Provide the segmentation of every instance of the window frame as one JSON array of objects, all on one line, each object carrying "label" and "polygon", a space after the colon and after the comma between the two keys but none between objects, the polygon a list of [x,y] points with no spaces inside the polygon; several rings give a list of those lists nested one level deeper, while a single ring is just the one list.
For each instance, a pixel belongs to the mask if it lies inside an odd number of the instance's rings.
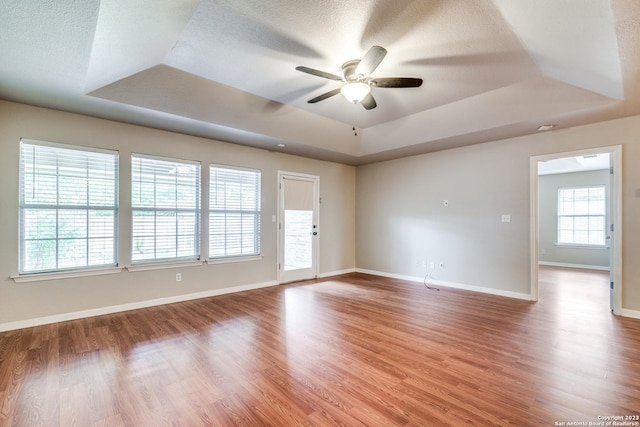
[{"label": "window frame", "polygon": [[[158,156],[133,152],[131,156],[131,177],[130,181],[131,191],[131,221],[130,258],[131,266],[128,270],[143,270],[148,267],[152,268],[155,266],[162,267],[187,264],[196,262],[201,259],[202,212],[202,170],[200,161],[181,159],[173,157]],[[194,188],[193,206],[187,208],[176,205],[172,207],[157,205],[157,178],[154,184],[154,206],[139,206],[133,201],[136,194],[134,188],[135,184],[143,185],[140,179],[136,180],[136,160],[164,163],[176,166],[176,183],[179,177],[178,169],[182,166],[195,167],[194,185],[189,187]],[[190,255],[179,256],[179,242],[180,236],[190,236],[176,231],[175,237],[175,245],[173,249],[175,256],[158,256],[158,242],[157,223],[158,213],[177,216],[181,214],[193,213],[193,239],[192,243],[193,251]],[[154,213],[154,231],[152,235],[148,233],[147,237],[152,237],[154,246],[154,257],[138,258],[133,254],[136,247],[136,237],[144,237],[144,235],[136,236],[136,213]],[[176,219],[176,228],[179,228],[179,219]],[[178,188],[176,184],[176,203]]]},{"label": "window frame", "polygon": [[[102,272],[119,267],[119,154],[117,150],[20,138],[19,182],[18,251],[18,276],[25,280],[29,277],[57,275],[64,274],[73,276],[83,273],[92,274],[98,271]],[[34,157],[30,163],[33,170],[32,192],[36,189],[36,176],[41,179],[48,175],[55,177],[55,202],[30,202],[26,200],[26,171],[25,146],[40,147],[56,150],[56,154],[45,160],[55,161],[55,174],[46,174],[43,164],[35,164],[35,150],[32,154]],[[65,188],[62,178],[83,180],[80,174],[65,174],[61,172],[63,157],[68,156],[77,156],[79,160],[83,160],[85,164],[74,167],[74,165],[66,166],[69,170],[84,171],[86,186],[86,203],[59,203]],[[27,240],[42,241],[46,240],[55,242],[55,268],[26,269],[27,255]],[[27,239],[27,223],[26,214],[30,211],[55,211],[55,237]],[[85,217],[86,230],[83,237],[60,237],[61,218],[60,211],[75,212],[86,212]],[[65,256],[60,254],[60,240],[82,240],[86,240],[84,253],[85,265],[60,266],[60,260]],[[110,212],[112,219],[112,235],[92,236],[90,212]],[[111,240],[111,262],[91,263],[91,240]],[[105,182],[114,186],[106,191],[113,194],[112,204],[104,204],[92,203],[90,193],[92,185],[98,182]],[[91,168],[87,163],[90,158],[96,159],[95,155],[104,155],[112,157],[105,163],[107,167],[113,161],[113,171],[106,174],[112,174],[113,180],[107,179],[94,174],[101,168]],[[93,171],[94,175],[89,174]]]},{"label": "window frame", "polygon": [[[208,234],[209,239],[207,263],[233,262],[261,258],[262,256],[261,236],[262,226],[262,172],[260,169],[234,166],[216,163],[209,164],[209,179]],[[215,170],[219,170],[227,172],[231,172],[235,171],[254,174],[253,178],[255,182],[253,189],[253,195],[255,200],[255,204],[252,209],[245,209],[241,207],[236,209],[220,208],[214,206],[214,192],[216,191]],[[215,241],[213,233],[216,229],[213,219],[215,214],[249,216],[253,216],[253,230],[252,235],[254,250],[251,252],[244,252],[241,242],[239,252],[234,253],[233,248],[229,248],[226,243],[226,237],[231,234],[225,225],[224,234],[225,238],[224,253],[216,255]]]},{"label": "window frame", "polygon": [[[557,210],[556,245],[560,247],[601,248],[607,248],[607,187],[603,184],[593,184],[595,185],[559,187],[557,191]],[[575,223],[576,218],[587,218],[587,226],[586,230],[577,230],[587,232],[587,240],[590,240],[590,233],[600,232],[600,230],[591,228],[590,221],[591,218],[602,218],[602,228],[601,243],[592,243],[576,242],[575,235],[576,230]],[[575,214],[575,194],[576,190],[587,190],[588,195],[586,200],[587,206],[587,213]],[[595,189],[603,191],[602,209],[602,213],[591,213],[591,204],[594,203],[589,196],[590,191]],[[573,213],[563,213],[562,194],[567,191],[574,191],[573,208]],[[562,218],[570,218],[574,219],[574,225],[571,229],[562,228]],[[561,239],[561,233],[570,229],[573,233],[573,238],[571,242]]]}]

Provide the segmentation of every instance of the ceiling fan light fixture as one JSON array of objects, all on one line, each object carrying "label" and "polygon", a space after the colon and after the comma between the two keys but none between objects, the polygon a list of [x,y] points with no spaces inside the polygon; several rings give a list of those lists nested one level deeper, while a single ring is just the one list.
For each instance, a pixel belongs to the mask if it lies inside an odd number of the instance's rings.
[{"label": "ceiling fan light fixture", "polygon": [[356,104],[362,101],[371,91],[371,87],[367,83],[359,82],[353,82],[345,85],[340,89],[340,93],[350,102]]}]

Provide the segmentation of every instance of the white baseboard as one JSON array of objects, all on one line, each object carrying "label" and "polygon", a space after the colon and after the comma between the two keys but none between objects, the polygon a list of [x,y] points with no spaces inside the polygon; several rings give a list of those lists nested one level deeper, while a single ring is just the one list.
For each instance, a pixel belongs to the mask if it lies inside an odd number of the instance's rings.
[{"label": "white baseboard", "polygon": [[380,271],[356,268],[356,272],[360,273],[373,275],[403,280],[415,282],[423,283],[424,278],[415,276],[401,275],[393,273],[382,272]]},{"label": "white baseboard", "polygon": [[627,317],[631,318],[640,319],[640,311],[635,310],[625,309],[623,308],[621,311],[621,316],[623,317]]},{"label": "white baseboard", "polygon": [[[43,325],[97,316],[186,301],[273,286],[279,285],[276,280],[267,282],[258,283],[175,296],[99,308],[11,322],[0,323],[0,332],[8,331]],[[531,300],[530,295],[496,289],[429,279],[427,282],[429,285],[454,288],[495,295],[525,300]],[[364,269],[355,268],[320,274],[319,278],[323,278],[356,272],[420,283],[424,283],[424,277],[409,276]],[[625,309],[621,309],[621,316],[626,317],[640,319],[640,311]]]},{"label": "white baseboard", "polygon": [[318,278],[325,278],[335,276],[352,273],[356,272],[356,268],[350,268],[352,269],[348,269],[330,272],[322,273],[318,274]]},{"label": "white baseboard", "polygon": [[244,291],[268,287],[278,285],[277,281],[266,282],[237,286],[194,293],[161,298],[93,309],[36,318],[4,323],[0,323],[0,332],[8,331],[78,319],[91,317],[162,305],[180,302]]},{"label": "white baseboard", "polygon": [[[427,283],[431,286],[436,286],[453,288],[488,294],[530,301],[531,299],[531,295],[523,293],[508,291],[492,288],[481,287],[477,286],[444,281],[431,279],[427,279]],[[407,276],[365,269],[356,269],[357,272],[366,274],[370,274],[380,276],[421,283],[424,283],[424,277]]]},{"label": "white baseboard", "polygon": [[606,266],[584,265],[580,264],[561,263],[545,261],[539,261],[538,263],[539,265],[548,266],[560,267],[571,268],[588,269],[604,271],[610,271],[610,267]]}]

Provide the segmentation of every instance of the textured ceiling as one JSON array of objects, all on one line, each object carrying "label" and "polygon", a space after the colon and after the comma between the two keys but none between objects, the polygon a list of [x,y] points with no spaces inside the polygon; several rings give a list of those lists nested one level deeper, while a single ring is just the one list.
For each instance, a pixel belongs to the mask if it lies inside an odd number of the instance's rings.
[{"label": "textured ceiling", "polygon": [[[0,5],[0,98],[333,161],[360,164],[533,133],[540,124],[557,123],[555,129],[640,114],[640,3],[634,0],[374,0],[296,0],[215,0],[75,0],[6,0]],[[307,100],[343,85],[339,82],[295,71],[299,64],[337,75],[343,62],[361,58],[372,45],[384,46],[389,52],[371,77],[417,77],[425,80],[420,88],[372,88],[378,107],[372,110],[348,103],[340,94],[311,105]]]},{"label": "textured ceiling", "polygon": [[607,170],[611,167],[610,157],[610,153],[600,153],[573,157],[561,158],[542,161],[538,162],[538,175],[545,175],[570,173],[603,170]]}]

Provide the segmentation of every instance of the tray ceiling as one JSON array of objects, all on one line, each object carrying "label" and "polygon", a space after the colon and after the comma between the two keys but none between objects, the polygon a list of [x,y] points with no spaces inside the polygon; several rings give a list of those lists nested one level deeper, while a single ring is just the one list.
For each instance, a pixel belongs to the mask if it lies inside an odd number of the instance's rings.
[{"label": "tray ceiling", "polygon": [[[5,60],[0,64],[0,98],[306,156],[352,164],[360,164],[533,133],[540,124],[554,123],[555,129],[640,114],[640,4],[632,0],[492,0],[306,1],[217,0],[55,1],[23,0],[0,3],[0,53]],[[342,84],[294,70],[302,65],[339,75],[343,62],[360,58],[373,45],[384,46],[389,52],[372,76],[410,76],[425,80],[420,88],[372,88],[378,107],[368,111],[338,95],[312,105],[306,101]]]}]

